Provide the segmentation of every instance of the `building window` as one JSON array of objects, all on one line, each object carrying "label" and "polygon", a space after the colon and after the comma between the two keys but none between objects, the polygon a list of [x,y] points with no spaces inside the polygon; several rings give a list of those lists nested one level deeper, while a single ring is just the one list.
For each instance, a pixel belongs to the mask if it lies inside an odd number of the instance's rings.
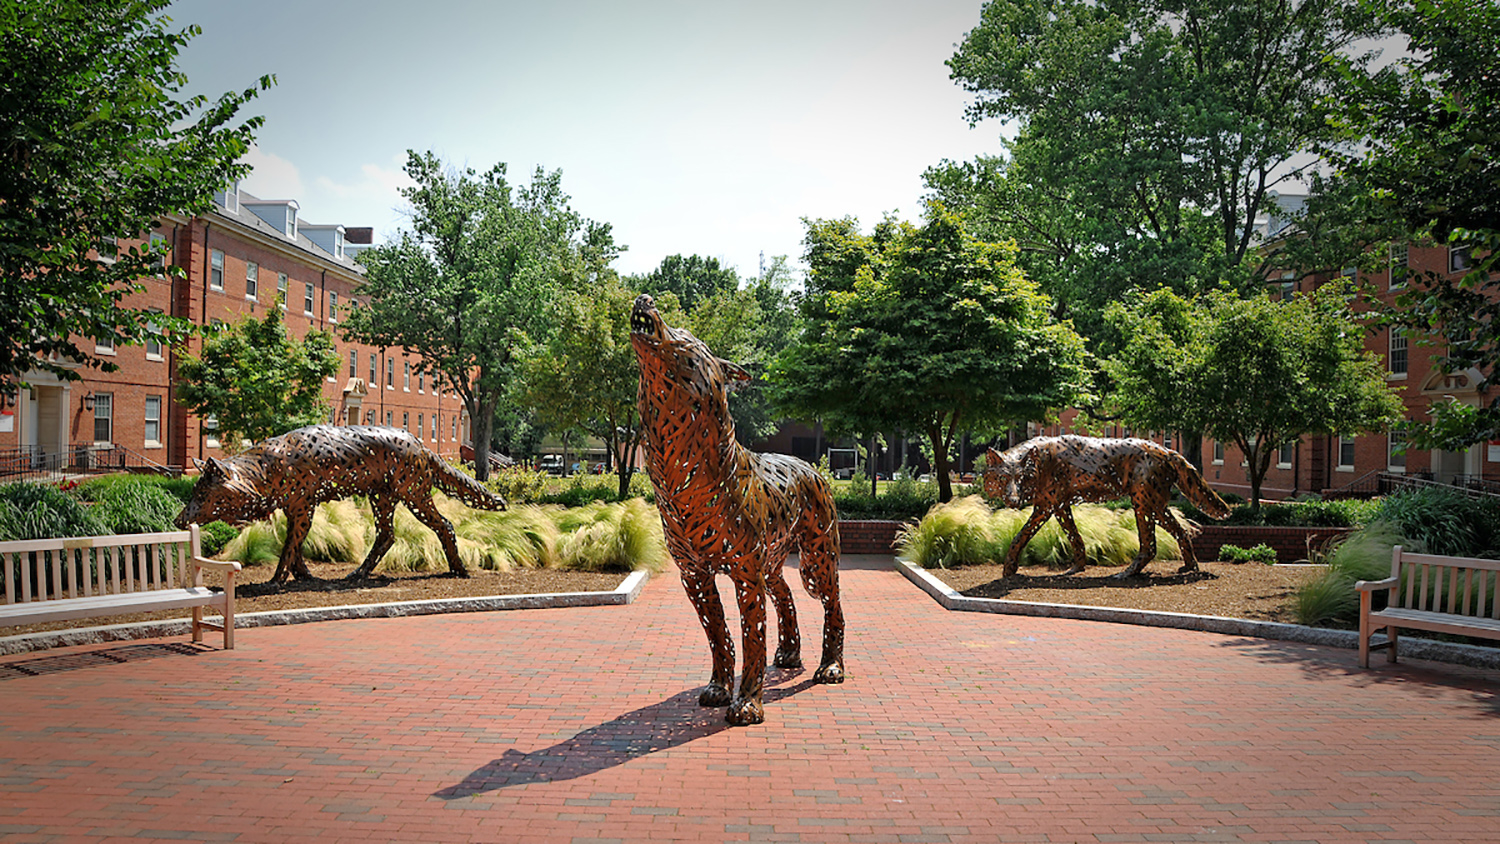
[{"label": "building window", "polygon": [[297,238],[297,209],[293,204],[289,203],[285,207],[285,213],[284,234],[290,238]]},{"label": "building window", "polygon": [[161,447],[161,396],[149,396],[145,398],[144,413],[144,439],[146,447]]},{"label": "building window", "polygon": [[418,374],[417,389],[419,393],[424,393],[424,374],[420,372]]},{"label": "building window", "polygon": [[409,392],[411,387],[411,366],[409,362],[404,363],[403,390]]},{"label": "building window", "polygon": [[117,262],[118,252],[118,239],[113,236],[106,236],[102,238],[100,243],[96,250],[98,261],[105,264],[113,264]]},{"label": "building window", "polygon": [[1407,439],[1405,431],[1393,430],[1388,435],[1388,452],[1387,467],[1389,471],[1401,473],[1405,472],[1407,463],[1406,456],[1406,445]]},{"label": "building window", "polygon": [[205,446],[209,448],[219,448],[221,444],[217,436],[218,425],[216,416],[211,415],[203,419],[202,427],[205,433]]},{"label": "building window", "polygon": [[1277,457],[1277,468],[1291,468],[1295,453],[1295,442],[1282,445],[1278,450]]},{"label": "building window", "polygon": [[[162,351],[162,345],[159,338],[154,336],[148,336],[145,341],[145,355],[148,360],[159,361],[163,359]],[[147,331],[154,335],[160,331],[159,325],[154,321],[148,319],[147,326]],[[159,311],[152,311],[152,313],[159,313]]]},{"label": "building window", "polygon": [[224,284],[224,254],[220,249],[211,249],[209,285],[211,289],[218,290],[223,290]]},{"label": "building window", "polygon": [[312,316],[314,312],[314,297],[315,289],[313,283],[309,282],[305,284],[304,307],[304,313],[308,316]]},{"label": "building window", "polygon": [[393,427],[393,411],[386,411],[385,418],[385,427]]},{"label": "building window", "polygon": [[1409,362],[1408,353],[1408,339],[1404,329],[1394,325],[1389,332],[1389,346],[1388,367],[1391,374],[1403,377],[1407,374]]},{"label": "building window", "polygon": [[94,443],[108,443],[112,441],[112,393],[94,393]]},{"label": "building window", "polygon": [[366,414],[366,424],[373,426],[376,422],[376,415],[374,409],[369,409]]},{"label": "building window", "polygon": [[378,381],[378,362],[377,355],[372,352],[369,359],[369,386],[373,387]]},{"label": "building window", "polygon": [[430,436],[430,440],[434,442],[438,442],[438,417],[436,413],[431,417]]},{"label": "building window", "polygon": [[1353,437],[1341,437],[1337,440],[1337,459],[1336,468],[1353,471],[1355,457],[1355,441]]},{"label": "building window", "polygon": [[357,350],[351,348],[349,351],[349,366],[348,371],[350,379],[356,376],[357,362],[358,355]]},{"label": "building window", "polygon": [[410,430],[410,417],[409,413],[403,411],[402,422],[402,426],[403,430]]},{"label": "building window", "polygon": [[288,282],[288,277],[286,273],[282,272],[277,274],[277,289],[278,299],[282,310],[287,310]]},{"label": "building window", "polygon": [[246,269],[246,298],[253,300],[258,299],[258,265],[253,262],[247,262]]},{"label": "building window", "polygon": [[164,278],[167,264],[166,236],[152,232],[149,237],[149,245],[153,255],[151,266],[159,276]]},{"label": "building window", "polygon": [[425,430],[424,421],[424,414],[420,413],[418,415],[416,431],[416,436],[421,439]]},{"label": "building window", "polygon": [[1223,442],[1215,440],[1213,445],[1212,460],[1213,464],[1220,465],[1224,464],[1225,454],[1225,450]]},{"label": "building window", "polygon": [[116,354],[116,349],[114,340],[111,336],[104,338],[100,338],[95,340],[95,353],[99,354],[112,356]]},{"label": "building window", "polygon": [[1473,266],[1472,261],[1471,246],[1449,247],[1449,273],[1455,273],[1468,272]]},{"label": "building window", "polygon": [[337,322],[338,295],[336,291],[329,291],[329,304],[328,319],[332,322]]},{"label": "building window", "polygon": [[1163,433],[1163,444],[1166,449],[1171,450],[1173,449],[1173,441],[1174,443],[1173,434],[1169,431]]},{"label": "building window", "polygon": [[394,366],[395,362],[393,358],[387,357],[386,361],[387,365],[387,381],[386,385],[388,389],[394,389]]},{"label": "building window", "polygon": [[451,430],[450,441],[457,441],[457,418],[455,417],[451,419]]},{"label": "building window", "polygon": [[1409,245],[1405,243],[1392,244],[1390,256],[1390,278],[1389,289],[1395,290],[1404,287],[1406,283],[1409,269]]}]

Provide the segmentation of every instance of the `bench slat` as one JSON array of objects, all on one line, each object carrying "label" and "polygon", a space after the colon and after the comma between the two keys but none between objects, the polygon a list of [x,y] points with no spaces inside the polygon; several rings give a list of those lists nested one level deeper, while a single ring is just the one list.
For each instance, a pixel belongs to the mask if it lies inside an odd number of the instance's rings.
[{"label": "bench slat", "polygon": [[99,595],[59,601],[44,601],[0,606],[0,625],[20,625],[137,612],[143,612],[199,606],[224,606],[225,593],[204,587],[191,587],[186,589],[171,589],[113,595]]},{"label": "bench slat", "polygon": [[1370,612],[1370,620],[1390,622],[1404,628],[1409,627],[1459,635],[1467,635],[1488,638],[1500,638],[1500,620],[1465,616],[1454,616],[1446,613],[1399,608]]}]

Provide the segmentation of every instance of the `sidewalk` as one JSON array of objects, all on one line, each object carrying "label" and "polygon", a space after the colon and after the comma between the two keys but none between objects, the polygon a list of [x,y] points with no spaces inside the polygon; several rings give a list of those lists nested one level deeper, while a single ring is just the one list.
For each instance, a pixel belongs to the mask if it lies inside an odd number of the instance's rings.
[{"label": "sidewalk", "polygon": [[[946,612],[878,557],[856,557],[842,566],[850,680],[841,686],[812,685],[809,672],[771,671],[765,725],[730,729],[721,710],[695,706],[710,665],[706,642],[675,577],[653,579],[634,605],[329,622],[244,630],[234,651],[193,648],[184,638],[77,647],[0,659],[0,840],[25,841],[688,841],[982,842],[1500,841],[1500,679],[1494,672],[1415,662],[1361,671],[1349,650],[1194,632],[1065,620]],[[809,665],[816,665],[820,612],[792,574]]]}]

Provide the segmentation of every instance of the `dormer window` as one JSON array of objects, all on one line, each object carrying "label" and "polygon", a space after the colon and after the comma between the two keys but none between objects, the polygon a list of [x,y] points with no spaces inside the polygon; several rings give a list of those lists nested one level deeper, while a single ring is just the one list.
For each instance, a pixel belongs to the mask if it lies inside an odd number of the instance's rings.
[{"label": "dormer window", "polygon": [[213,198],[215,203],[221,206],[231,213],[239,213],[239,183],[237,179],[224,189],[215,192]]},{"label": "dormer window", "polygon": [[336,228],[334,242],[334,256],[338,259],[343,259],[345,256],[345,242],[344,231]]},{"label": "dormer window", "polygon": [[292,203],[288,203],[285,207],[286,211],[284,229],[284,233],[287,237],[295,239],[297,235],[297,209],[296,205]]},{"label": "dormer window", "polygon": [[295,200],[245,200],[240,204],[268,225],[281,232],[285,237],[295,239],[298,234],[298,214],[299,206]]}]

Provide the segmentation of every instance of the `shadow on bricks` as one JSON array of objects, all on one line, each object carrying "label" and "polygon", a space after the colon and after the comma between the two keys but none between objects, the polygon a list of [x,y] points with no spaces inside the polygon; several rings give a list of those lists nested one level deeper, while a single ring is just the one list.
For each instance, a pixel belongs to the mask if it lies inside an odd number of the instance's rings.
[{"label": "shadow on bricks", "polygon": [[[591,775],[660,751],[674,748],[731,728],[718,712],[698,706],[698,689],[688,689],[659,702],[631,711],[546,748],[528,752],[510,750],[465,777],[463,781],[433,793],[443,800],[454,800],[524,784],[563,781]],[[815,686],[815,680],[809,674],[793,684],[766,688],[766,701],[779,701]],[[772,671],[772,675],[795,676],[803,671]]]},{"label": "shadow on bricks", "polygon": [[0,665],[0,681],[25,677],[31,677],[174,656],[194,656],[206,651],[204,646],[187,643],[152,643],[148,644],[133,644],[107,649],[47,656]]}]

